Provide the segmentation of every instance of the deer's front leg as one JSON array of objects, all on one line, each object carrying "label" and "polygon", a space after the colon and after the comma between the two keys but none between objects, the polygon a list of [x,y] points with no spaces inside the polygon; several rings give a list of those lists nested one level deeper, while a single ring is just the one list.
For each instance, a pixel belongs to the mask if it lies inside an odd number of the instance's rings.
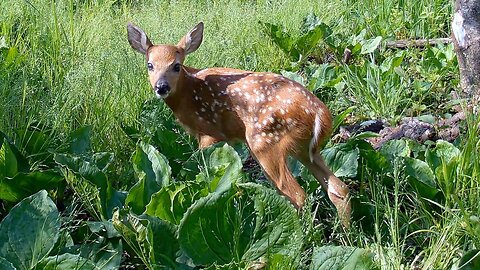
[{"label": "deer's front leg", "polygon": [[197,134],[197,139],[199,143],[199,148],[202,149],[206,148],[216,143],[221,141],[221,140],[208,135]]}]

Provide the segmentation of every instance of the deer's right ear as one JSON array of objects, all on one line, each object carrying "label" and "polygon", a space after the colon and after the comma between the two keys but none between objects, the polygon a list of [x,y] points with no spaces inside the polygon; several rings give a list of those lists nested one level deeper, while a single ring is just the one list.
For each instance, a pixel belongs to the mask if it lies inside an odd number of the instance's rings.
[{"label": "deer's right ear", "polygon": [[143,30],[136,26],[131,23],[128,23],[127,27],[128,35],[128,40],[132,48],[139,52],[143,54],[146,54],[147,50],[149,47],[153,46],[152,42],[149,39]]}]

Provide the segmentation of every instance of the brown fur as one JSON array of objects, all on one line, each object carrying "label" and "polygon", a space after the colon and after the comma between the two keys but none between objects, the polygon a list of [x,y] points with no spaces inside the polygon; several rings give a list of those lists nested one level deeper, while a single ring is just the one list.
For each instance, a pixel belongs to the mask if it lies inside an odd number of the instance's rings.
[{"label": "brown fur", "polygon": [[[289,199],[296,207],[301,208],[305,200],[305,193],[292,175],[286,164],[288,156],[293,156],[304,164],[319,181],[335,205],[344,224],[349,225],[350,207],[348,187],[329,170],[318,153],[319,144],[330,135],[332,127],[332,117],[327,107],[314,95],[299,84],[284,77],[273,73],[261,73],[225,68],[212,68],[201,70],[183,66],[178,73],[171,68],[178,63],[183,64],[186,51],[193,52],[200,45],[203,32],[203,24],[199,24],[181,40],[177,46],[169,45],[151,45],[146,51],[147,62],[151,63],[155,68],[148,73],[153,88],[158,80],[166,80],[171,89],[164,99],[178,120],[189,132],[197,137],[202,148],[220,141],[245,141],[250,149],[252,154],[259,162],[269,179],[273,181],[279,191]],[[129,40],[145,34],[138,28],[129,26]],[[137,40],[129,41],[134,48],[141,52],[145,46]],[[318,134],[314,134],[315,118],[318,114],[319,119]],[[309,148],[315,155],[309,157]],[[130,36],[130,30],[135,32]]]}]

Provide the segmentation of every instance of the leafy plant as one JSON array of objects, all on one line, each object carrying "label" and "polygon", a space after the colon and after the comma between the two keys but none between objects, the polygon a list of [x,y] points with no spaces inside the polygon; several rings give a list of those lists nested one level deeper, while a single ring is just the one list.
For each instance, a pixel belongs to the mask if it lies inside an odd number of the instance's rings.
[{"label": "leafy plant", "polygon": [[64,179],[59,173],[52,169],[40,171],[30,171],[30,167],[27,159],[10,140],[6,135],[0,132],[0,199],[12,202],[17,202],[43,189],[51,190],[57,188]]},{"label": "leafy plant", "polygon": [[11,263],[17,269],[30,269],[34,267],[41,261],[46,258],[53,247],[59,236],[60,225],[61,225],[58,211],[54,203],[49,199],[46,191],[42,191],[24,199],[12,209],[0,224],[0,256]]},{"label": "leafy plant", "polygon": [[[44,189],[18,203],[0,223],[0,266],[4,269],[76,269],[115,269],[119,268],[122,246],[117,233],[110,230],[111,235],[107,238],[116,238],[116,242],[106,241],[101,238],[94,242],[87,244],[62,246],[60,242],[61,230],[61,221],[59,213],[55,205]],[[98,233],[108,225],[91,223],[91,229]]]},{"label": "leafy plant", "polygon": [[272,190],[258,185],[245,183],[240,185],[236,188],[219,193],[213,193],[199,200],[189,208],[179,226],[179,239],[182,250],[197,264],[224,264],[234,261],[238,263],[252,261],[269,254],[280,253],[294,258],[298,257],[299,252],[302,245],[302,231],[295,210],[289,202],[279,196]]},{"label": "leafy plant", "polygon": [[295,38],[290,34],[284,30],[281,26],[269,23],[259,22],[263,27],[263,30],[282,51],[288,55],[293,62],[297,62],[302,61],[316,49],[319,42],[323,39],[328,41],[332,31],[330,27],[324,23],[322,23],[315,15],[311,14],[305,19],[301,28],[302,32],[300,36]]},{"label": "leafy plant", "polygon": [[369,270],[376,269],[373,262],[373,254],[370,252],[364,249],[350,247],[332,246],[324,246],[322,247],[318,247],[314,249],[313,254],[312,263],[310,267],[311,270],[363,270],[361,269]]},{"label": "leafy plant", "polygon": [[129,191],[125,202],[127,206],[131,207],[133,212],[140,214],[144,212],[145,206],[149,203],[151,196],[165,186],[169,184],[171,176],[171,170],[165,157],[158,152],[154,147],[143,142],[139,142],[137,145],[137,149],[132,159],[134,169],[139,180]]}]

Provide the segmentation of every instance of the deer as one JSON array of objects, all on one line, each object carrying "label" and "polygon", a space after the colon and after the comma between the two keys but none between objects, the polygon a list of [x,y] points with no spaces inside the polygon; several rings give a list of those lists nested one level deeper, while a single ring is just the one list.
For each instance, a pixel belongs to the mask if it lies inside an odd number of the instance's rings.
[{"label": "deer", "polygon": [[144,31],[132,23],[127,24],[128,40],[132,48],[145,56],[149,80],[156,97],[161,98],[172,111],[175,117],[188,133],[196,137],[201,149],[223,141],[229,143],[241,141],[246,143],[253,158],[257,160],[263,171],[279,192],[287,198],[299,210],[305,205],[306,194],[292,174],[287,165],[287,157],[292,157],[301,162],[319,182],[336,208],[340,220],[347,228],[350,224],[351,206],[348,186],[338,178],[334,174],[327,166],[319,153],[321,144],[332,134],[332,116],[327,106],[312,93],[300,84],[281,75],[268,72],[257,72],[228,68],[216,68],[197,69],[183,64],[186,56],[198,49],[203,40],[204,23],[200,22],[175,45],[162,44],[154,45]]}]

